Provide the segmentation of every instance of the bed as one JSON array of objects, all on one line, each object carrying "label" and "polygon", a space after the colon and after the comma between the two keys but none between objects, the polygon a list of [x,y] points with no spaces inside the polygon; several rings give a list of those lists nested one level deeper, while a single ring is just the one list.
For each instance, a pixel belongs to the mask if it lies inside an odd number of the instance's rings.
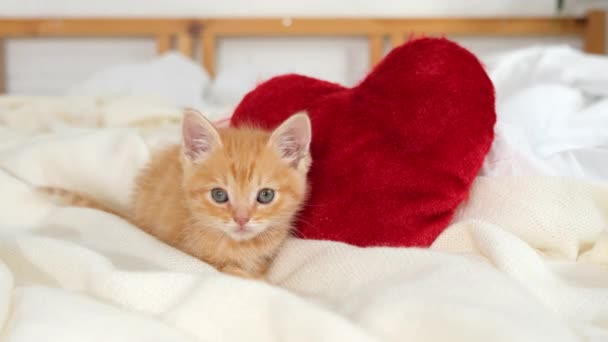
[{"label": "bed", "polygon": [[[7,95],[0,97],[0,317],[4,341],[58,340],[63,341],[238,341],[242,340],[337,341],[608,341],[608,161],[608,58],[597,55],[605,52],[605,15],[599,11],[582,18],[513,18],[504,26],[505,19],[233,19],[0,19],[0,37],[76,35],[144,35],[156,39],[160,56],[154,67],[192,74],[204,70],[213,78],[216,40],[232,35],[355,35],[368,37],[372,64],[383,55],[383,41],[399,44],[412,32],[518,35],[573,35],[583,37],[586,53],[565,46],[533,47],[495,56],[484,61],[497,90],[497,138],[470,195],[448,228],[429,249],[405,248],[360,248],[329,241],[289,240],[270,271],[269,284],[230,277],[158,241],[115,216],[97,210],[57,206],[33,191],[32,185],[43,184],[76,189],[115,208],[127,207],[130,186],[137,170],[144,165],[153,149],[178,139],[180,106],[156,97],[95,96],[39,97]],[[210,118],[223,123],[230,115],[232,106],[204,107]],[[179,56],[165,53],[172,49],[182,52]],[[137,72],[151,70],[148,64]]]}]

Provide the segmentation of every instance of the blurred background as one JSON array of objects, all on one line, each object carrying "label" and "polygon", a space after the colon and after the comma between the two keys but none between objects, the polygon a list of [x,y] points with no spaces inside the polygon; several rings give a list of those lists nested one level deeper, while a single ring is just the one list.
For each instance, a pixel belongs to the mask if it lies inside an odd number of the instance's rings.
[{"label": "blurred background", "polygon": [[[354,0],[259,0],[255,1],[241,0],[210,1],[206,0],[106,0],[102,1],[82,0],[0,0],[0,16],[24,18],[57,17],[249,17],[385,17],[393,18],[432,17],[525,17],[583,16],[591,9],[608,8],[608,1],[578,0],[563,1],[549,0],[439,0],[414,1],[376,0],[372,1]],[[6,92],[14,94],[63,94],[91,77],[96,72],[119,64],[147,61],[156,56],[155,40],[146,38],[87,38],[19,39],[7,39],[5,46]],[[217,64],[218,82],[227,87],[238,87],[234,78],[251,79],[286,72],[298,72],[349,85],[359,81],[368,69],[369,60],[366,37],[341,38],[337,37],[327,38],[227,38],[218,42]],[[497,53],[528,46],[564,44],[577,48],[582,46],[580,37],[482,37],[451,36],[457,41],[483,58]]]}]

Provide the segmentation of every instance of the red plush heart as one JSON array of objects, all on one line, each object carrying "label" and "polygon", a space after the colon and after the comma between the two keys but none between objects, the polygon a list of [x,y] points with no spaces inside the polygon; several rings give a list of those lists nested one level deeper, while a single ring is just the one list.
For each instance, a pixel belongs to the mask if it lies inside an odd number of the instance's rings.
[{"label": "red plush heart", "polygon": [[480,63],[473,54],[446,39],[418,39],[395,49],[356,87],[350,88],[298,75],[287,75],[274,78],[260,85],[243,99],[234,113],[231,123],[236,126],[244,122],[254,122],[266,128],[273,128],[292,114],[301,110],[309,111],[313,129],[311,149],[313,164],[310,172],[311,194],[297,224],[300,235],[306,238],[336,240],[360,246],[428,246],[446,228],[459,204],[464,200],[492,142],[495,117],[493,86]]}]

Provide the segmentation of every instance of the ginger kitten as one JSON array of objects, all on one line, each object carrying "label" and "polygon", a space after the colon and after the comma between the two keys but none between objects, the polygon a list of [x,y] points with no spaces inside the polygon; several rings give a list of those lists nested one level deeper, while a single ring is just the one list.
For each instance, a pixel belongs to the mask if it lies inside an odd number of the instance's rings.
[{"label": "ginger kitten", "polygon": [[[216,267],[220,271],[245,277],[260,278],[264,276],[278,249],[290,233],[292,222],[307,196],[307,175],[311,162],[309,147],[311,139],[311,126],[308,116],[302,113],[293,115],[272,132],[249,127],[216,129],[204,116],[193,110],[185,110],[183,118],[182,143],[155,154],[137,178],[130,213],[122,216],[153,236]],[[112,212],[84,197],[61,189],[45,187],[40,189],[73,205],[92,207]]]}]

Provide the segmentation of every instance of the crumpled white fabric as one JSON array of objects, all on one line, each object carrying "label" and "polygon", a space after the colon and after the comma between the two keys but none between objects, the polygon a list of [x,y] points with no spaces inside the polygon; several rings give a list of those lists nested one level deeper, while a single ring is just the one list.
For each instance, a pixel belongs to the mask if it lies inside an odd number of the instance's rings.
[{"label": "crumpled white fabric", "polygon": [[527,48],[486,59],[488,72],[496,87],[497,109],[496,138],[481,173],[489,176],[502,175],[550,175],[597,181],[608,182],[608,104],[608,57],[586,54],[566,46]]}]

